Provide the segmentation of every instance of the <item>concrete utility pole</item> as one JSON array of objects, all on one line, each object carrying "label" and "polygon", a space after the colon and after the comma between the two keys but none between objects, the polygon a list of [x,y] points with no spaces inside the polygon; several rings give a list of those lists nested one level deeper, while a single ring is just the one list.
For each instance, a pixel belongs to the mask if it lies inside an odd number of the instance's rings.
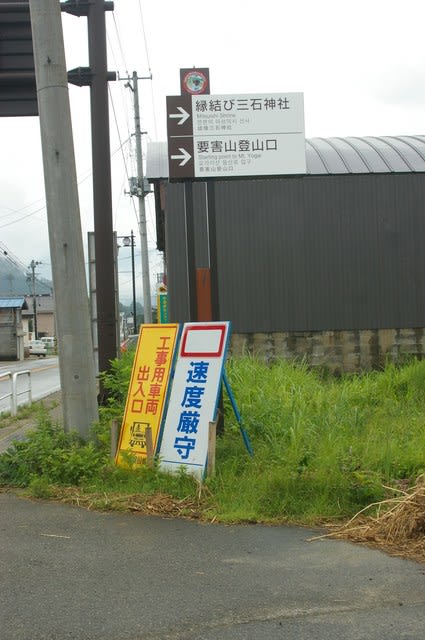
[{"label": "concrete utility pole", "polygon": [[57,0],[29,0],[30,9],[41,136],[52,270],[55,295],[60,374],[63,402],[63,418],[65,430],[76,429],[82,437],[87,437],[92,424],[98,419],[96,382],[87,293],[75,162],[73,144],[60,4]]},{"label": "concrete utility pole", "polygon": [[[86,16],[88,21],[88,39],[89,67],[79,67],[69,72],[68,80],[79,86],[90,86],[93,178],[94,237],[95,249],[96,310],[97,318],[96,335],[98,343],[98,363],[100,372],[110,370],[112,360],[117,357],[119,349],[119,333],[117,329],[117,302],[115,298],[115,270],[114,266],[115,246],[112,219],[112,196],[109,127],[108,81],[116,79],[116,73],[107,71],[106,25],[105,12],[114,10],[114,3],[108,0],[67,0],[60,4],[61,10],[77,17]],[[108,396],[100,380],[100,403],[104,403]]]},{"label": "concrete utility pole", "polygon": [[139,202],[139,227],[141,246],[142,272],[143,297],[144,305],[144,323],[152,323],[151,294],[150,284],[149,263],[146,217],[143,166],[142,149],[141,138],[142,134],[140,124],[140,115],[137,72],[134,71],[132,77],[133,83],[127,85],[132,89],[134,97],[135,130],[136,148],[137,173],[138,185],[137,193]]}]

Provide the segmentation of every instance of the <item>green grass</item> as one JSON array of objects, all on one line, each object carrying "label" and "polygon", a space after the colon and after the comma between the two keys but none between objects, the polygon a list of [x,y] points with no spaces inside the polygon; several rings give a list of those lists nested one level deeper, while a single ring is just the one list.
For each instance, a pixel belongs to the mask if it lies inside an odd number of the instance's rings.
[{"label": "green grass", "polygon": [[33,416],[35,414],[34,405],[26,405],[18,407],[17,415],[13,416],[10,411],[7,411],[0,413],[0,429],[7,427],[16,425],[17,426],[24,420],[29,417]]},{"label": "green grass", "polygon": [[[228,363],[228,376],[255,451],[253,459],[241,459],[235,426],[230,414],[225,438],[219,442],[218,455],[219,463],[215,489],[219,516],[228,519],[241,516],[245,504],[247,519],[285,519],[310,522],[351,516],[367,504],[385,498],[385,487],[406,479],[411,484],[425,469],[425,404],[423,398],[425,378],[425,362],[414,361],[401,368],[389,366],[383,371],[335,379],[322,377],[305,366],[282,362],[269,366],[248,358]],[[238,481],[232,487],[232,478]]]},{"label": "green grass", "polygon": [[177,500],[197,499],[202,517],[229,522],[242,521],[319,523],[348,518],[369,504],[384,499],[390,492],[389,487],[413,485],[417,476],[425,471],[425,361],[412,361],[400,367],[389,365],[383,371],[332,378],[311,370],[306,365],[279,361],[269,366],[249,357],[230,360],[226,366],[229,381],[254,451],[253,457],[248,455],[229,401],[225,396],[225,434],[217,440],[216,474],[207,479],[201,492],[196,482],[184,473],[173,476],[161,473],[156,467],[133,470],[118,469],[108,461],[110,418],[122,415],[131,362],[129,356],[114,364],[112,374],[105,380],[111,391],[110,405],[102,411],[102,419],[90,443],[83,443],[74,435],[65,435],[45,417],[27,442],[17,444],[0,458],[0,485],[29,487],[34,495],[49,496],[57,486],[75,486],[81,494],[118,495],[144,495],[167,494]]}]

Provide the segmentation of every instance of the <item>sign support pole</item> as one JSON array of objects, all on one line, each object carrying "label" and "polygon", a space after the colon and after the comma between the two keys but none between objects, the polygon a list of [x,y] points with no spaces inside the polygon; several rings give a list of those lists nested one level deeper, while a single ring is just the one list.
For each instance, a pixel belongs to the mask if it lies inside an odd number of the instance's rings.
[{"label": "sign support pole", "polygon": [[187,278],[188,286],[189,308],[189,321],[193,322],[197,322],[197,306],[196,283],[195,256],[194,218],[193,195],[193,184],[191,180],[184,183],[185,193],[185,201],[184,205],[185,213],[186,252],[187,260]]},{"label": "sign support pole", "polygon": [[237,407],[235,399],[232,392],[224,369],[223,370],[222,378],[224,384],[236,418],[238,422],[242,437],[247,450],[250,455],[253,456],[253,450],[250,442],[249,437],[246,431],[242,425],[242,419]]},{"label": "sign support pole", "polygon": [[216,228],[216,221],[215,186],[214,182],[210,180],[206,183],[207,195],[207,213],[208,235],[209,264],[210,268],[211,303],[212,320],[217,321],[220,319],[219,296],[218,273],[217,245]]}]

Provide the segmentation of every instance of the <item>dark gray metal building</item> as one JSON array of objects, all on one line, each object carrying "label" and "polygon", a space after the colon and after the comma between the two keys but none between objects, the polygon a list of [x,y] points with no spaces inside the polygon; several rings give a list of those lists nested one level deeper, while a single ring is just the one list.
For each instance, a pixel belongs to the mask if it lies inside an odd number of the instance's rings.
[{"label": "dark gray metal building", "polygon": [[[403,353],[422,354],[425,322],[425,253],[423,249],[425,233],[425,136],[310,139],[306,141],[307,172],[305,176],[215,182],[215,203],[220,317],[232,321],[235,349],[249,348],[272,356],[307,355],[313,363],[338,362],[333,368],[354,369],[381,363],[386,356],[396,357]],[[189,317],[185,240],[184,185],[168,182],[167,143],[156,143],[148,148],[147,178],[155,184],[158,231],[158,248],[165,249],[171,321],[186,321]],[[193,183],[195,227],[196,267],[208,267],[206,183]]]}]

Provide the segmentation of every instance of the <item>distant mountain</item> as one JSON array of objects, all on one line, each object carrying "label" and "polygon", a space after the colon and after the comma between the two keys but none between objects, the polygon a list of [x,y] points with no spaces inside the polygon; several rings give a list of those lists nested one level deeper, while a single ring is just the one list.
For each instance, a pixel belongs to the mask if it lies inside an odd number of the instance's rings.
[{"label": "distant mountain", "polygon": [[[2,251],[0,251],[0,297],[31,295],[32,291],[31,274],[29,269],[27,270],[24,265],[19,263],[10,253],[4,250],[1,246]],[[46,294],[51,293],[52,287],[52,283],[45,279],[36,277],[36,294]]]}]

